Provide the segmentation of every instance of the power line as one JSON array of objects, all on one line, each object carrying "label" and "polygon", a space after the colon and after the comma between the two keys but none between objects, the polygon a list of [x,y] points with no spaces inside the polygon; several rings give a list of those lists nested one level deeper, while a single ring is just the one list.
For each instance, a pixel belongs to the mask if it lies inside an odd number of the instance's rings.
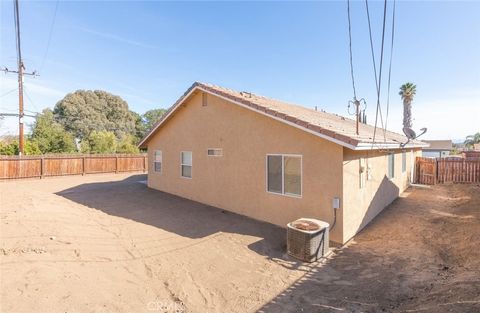
[{"label": "power line", "polygon": [[[17,113],[0,113],[0,117],[19,117],[21,116]],[[23,116],[35,118],[37,117],[37,115],[25,114],[23,114]]]},{"label": "power line", "polygon": [[0,96],[1,97],[3,97],[7,95],[12,93],[13,92],[18,90],[18,88],[15,88],[1,95]]},{"label": "power line", "polygon": [[347,12],[348,20],[349,40],[349,48],[350,64],[350,68],[352,83],[353,91],[354,95],[354,99],[356,99],[356,90],[354,77],[353,60],[352,45],[351,26],[350,7],[350,0],[347,0]]},{"label": "power line", "polygon": [[21,51],[20,32],[19,12],[19,5],[18,1],[15,1],[14,6],[14,25],[16,36],[16,47],[17,57],[18,67],[23,66],[21,63]]},{"label": "power line", "polygon": [[[25,94],[27,97],[27,98],[35,109],[38,111],[39,111],[39,109],[35,104],[29,95],[28,91],[27,93],[27,89],[26,87],[28,86],[23,86],[25,87],[24,90]],[[26,109],[25,111],[27,111]]]},{"label": "power line", "polygon": [[388,76],[387,97],[385,124],[384,133],[384,137],[386,137],[385,133],[387,128],[387,124],[389,111],[389,101],[390,95],[391,77],[392,63],[393,55],[394,41],[395,29],[395,18],[396,0],[393,0],[392,22],[391,39],[390,56],[389,69]]},{"label": "power line", "polygon": [[54,27],[56,19],[57,12],[59,4],[59,0],[57,0],[55,6],[52,22],[50,28],[49,34],[47,42],[47,46],[43,57],[39,71],[42,72],[46,58],[48,54],[51,41]]},{"label": "power line", "polygon": [[368,24],[369,28],[370,42],[375,77],[377,93],[377,103],[374,132],[372,144],[372,148],[375,142],[377,126],[378,124],[378,117],[380,113],[382,129],[383,127],[383,119],[381,111],[380,101],[381,89],[381,81],[383,62],[384,39],[385,33],[386,18],[387,4],[387,0],[384,0],[383,26],[382,31],[381,51],[378,76],[377,75],[375,58],[374,54],[372,34],[371,27],[370,17],[368,4],[368,0],[365,0]]},{"label": "power line", "polygon": [[[6,73],[18,73],[18,94],[19,98],[18,102],[19,108],[17,116],[18,116],[19,128],[19,153],[21,156],[24,152],[24,117],[23,88],[23,79],[24,75],[31,75],[35,76],[37,72],[29,73],[24,73],[25,68],[22,60],[21,51],[21,40],[20,23],[19,4],[19,0],[14,0],[14,18],[16,41],[17,62],[18,70],[16,71],[12,71],[7,68],[1,69],[0,70]],[[6,113],[1,116],[14,116],[13,113]]]}]

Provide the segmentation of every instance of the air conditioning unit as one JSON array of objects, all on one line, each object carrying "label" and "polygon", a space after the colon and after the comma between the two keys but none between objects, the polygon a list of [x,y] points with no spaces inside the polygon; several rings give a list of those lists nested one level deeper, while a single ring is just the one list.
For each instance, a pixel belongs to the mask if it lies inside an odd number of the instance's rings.
[{"label": "air conditioning unit", "polygon": [[291,256],[306,262],[313,262],[327,255],[329,248],[329,224],[326,222],[314,219],[302,218],[288,224],[287,225],[287,253]]}]

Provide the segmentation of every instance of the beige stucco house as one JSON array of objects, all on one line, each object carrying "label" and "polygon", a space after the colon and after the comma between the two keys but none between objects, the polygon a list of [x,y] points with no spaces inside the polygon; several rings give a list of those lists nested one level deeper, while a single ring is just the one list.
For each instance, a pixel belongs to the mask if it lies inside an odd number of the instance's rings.
[{"label": "beige stucco house", "polygon": [[373,126],[361,124],[357,136],[355,121],[341,116],[318,111],[245,92],[241,92],[198,82],[193,84],[171,108],[141,142],[139,146],[148,147],[149,166],[148,171],[148,186],[152,188],[285,227],[287,223],[301,217],[317,218],[332,224],[330,239],[344,244],[366,225],[407,187],[411,179],[415,156],[420,156],[423,143],[411,140],[405,147],[400,146],[408,140],[402,135],[377,128],[375,143]]}]

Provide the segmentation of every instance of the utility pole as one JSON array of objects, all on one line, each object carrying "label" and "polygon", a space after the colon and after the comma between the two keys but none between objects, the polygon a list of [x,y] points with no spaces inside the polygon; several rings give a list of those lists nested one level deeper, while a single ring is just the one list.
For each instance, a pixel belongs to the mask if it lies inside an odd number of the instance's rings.
[{"label": "utility pole", "polygon": [[24,70],[25,68],[22,60],[21,51],[20,31],[19,8],[19,0],[14,0],[14,18],[16,34],[17,63],[18,69],[17,71],[13,71],[6,68],[0,70],[6,73],[18,73],[18,81],[19,103],[19,111],[18,115],[19,119],[19,155],[24,154],[24,117],[23,88],[23,76],[26,75],[37,76],[36,70],[31,73],[25,73]]}]

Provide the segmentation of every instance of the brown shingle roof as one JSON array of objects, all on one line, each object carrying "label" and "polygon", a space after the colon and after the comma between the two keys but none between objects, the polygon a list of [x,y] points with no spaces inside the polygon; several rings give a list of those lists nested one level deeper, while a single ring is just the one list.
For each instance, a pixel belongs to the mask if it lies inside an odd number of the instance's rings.
[{"label": "brown shingle roof", "polygon": [[[368,149],[372,148],[374,133],[374,127],[370,125],[360,123],[358,136],[356,133],[356,124],[354,120],[338,115],[315,110],[246,92],[241,92],[210,84],[195,82],[184,94],[169,110],[140,143],[140,146],[144,146],[150,136],[154,134],[161,124],[166,121],[175,110],[193,91],[198,89],[220,97],[286,123],[334,142],[352,149]],[[382,128],[377,127],[373,148],[400,148],[400,144],[407,142],[407,138],[400,134],[389,131],[384,132]],[[411,141],[408,146],[425,146],[425,144],[419,141]]]}]

